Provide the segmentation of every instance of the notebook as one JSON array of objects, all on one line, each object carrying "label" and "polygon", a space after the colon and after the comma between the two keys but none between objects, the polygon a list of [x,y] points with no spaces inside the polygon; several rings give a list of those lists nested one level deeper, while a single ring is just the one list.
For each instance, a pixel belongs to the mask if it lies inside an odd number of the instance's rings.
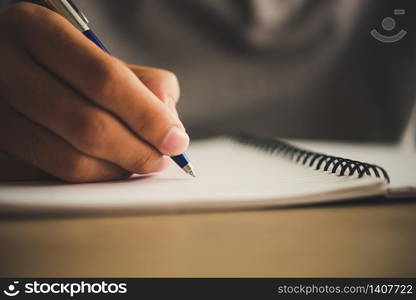
[{"label": "notebook", "polygon": [[[248,135],[238,135],[230,137],[217,137],[192,143],[188,152],[197,173],[197,178],[192,178],[183,173],[176,165],[172,164],[166,171],[148,176],[132,176],[129,180],[111,182],[80,184],[69,184],[58,182],[0,182],[0,214],[61,213],[93,214],[108,213],[153,213],[191,210],[195,211],[260,208],[290,206],[359,199],[382,195],[394,196],[415,195],[416,180],[413,175],[416,165],[416,155],[404,156],[393,148],[355,146],[348,149],[341,144],[334,146],[330,144],[299,142],[292,142],[276,139],[255,137]],[[343,149],[346,155],[350,150],[353,158],[338,155]],[[389,160],[387,169],[383,168],[383,156]],[[400,166],[400,171],[391,168],[392,163]],[[361,154],[369,161],[356,160]],[[325,148],[334,151],[334,155],[325,153]]]}]

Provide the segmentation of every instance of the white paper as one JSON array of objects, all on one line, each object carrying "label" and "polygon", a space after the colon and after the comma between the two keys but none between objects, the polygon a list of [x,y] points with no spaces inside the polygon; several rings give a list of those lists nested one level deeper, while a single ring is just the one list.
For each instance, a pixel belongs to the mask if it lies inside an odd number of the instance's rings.
[{"label": "white paper", "polygon": [[0,183],[0,212],[80,212],[96,213],[103,211],[136,211],[140,212],[174,210],[236,209],[301,204],[340,200],[381,194],[385,193],[385,184],[383,180],[368,177],[360,179],[349,177],[341,177],[302,166],[275,155],[222,138],[217,138],[193,143],[188,152],[196,171],[197,178],[193,178],[185,174],[173,163],[167,171],[148,177],[134,178],[124,181],[84,184],[69,184],[54,182],[38,182]]}]

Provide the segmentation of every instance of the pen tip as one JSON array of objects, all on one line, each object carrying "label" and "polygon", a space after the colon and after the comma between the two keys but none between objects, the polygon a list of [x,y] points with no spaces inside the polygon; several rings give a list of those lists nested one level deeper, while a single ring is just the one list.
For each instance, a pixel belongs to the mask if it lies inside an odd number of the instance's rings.
[{"label": "pen tip", "polygon": [[191,176],[195,178],[196,176],[191,165],[189,164],[184,167],[183,168],[184,171]]}]

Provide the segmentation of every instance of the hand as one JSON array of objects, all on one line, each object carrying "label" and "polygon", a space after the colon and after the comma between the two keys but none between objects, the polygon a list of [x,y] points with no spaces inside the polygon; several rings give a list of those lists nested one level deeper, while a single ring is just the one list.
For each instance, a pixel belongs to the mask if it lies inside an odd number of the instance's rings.
[{"label": "hand", "polygon": [[179,98],[179,88],[175,75],[165,70],[127,65],[119,60],[106,54],[62,17],[52,11],[32,3],[18,3],[10,6],[0,17],[0,122],[0,180],[33,179],[55,177],[68,182],[86,182],[110,180],[124,178],[133,173],[146,174],[164,169],[170,159],[166,156],[180,154],[188,147],[189,139],[176,112],[175,105]]}]

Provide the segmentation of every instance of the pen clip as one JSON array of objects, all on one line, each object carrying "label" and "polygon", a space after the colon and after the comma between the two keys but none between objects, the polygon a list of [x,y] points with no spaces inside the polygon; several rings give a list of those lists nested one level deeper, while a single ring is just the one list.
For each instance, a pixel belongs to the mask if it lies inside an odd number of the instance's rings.
[{"label": "pen clip", "polygon": [[86,24],[89,24],[89,21],[85,15],[72,1],[73,0],[66,0],[67,2],[82,19]]},{"label": "pen clip", "polygon": [[88,25],[88,20],[85,15],[81,12],[73,2],[69,0],[43,0],[43,2],[47,7],[61,15],[69,21],[75,27],[82,32],[84,32],[90,29]]}]

